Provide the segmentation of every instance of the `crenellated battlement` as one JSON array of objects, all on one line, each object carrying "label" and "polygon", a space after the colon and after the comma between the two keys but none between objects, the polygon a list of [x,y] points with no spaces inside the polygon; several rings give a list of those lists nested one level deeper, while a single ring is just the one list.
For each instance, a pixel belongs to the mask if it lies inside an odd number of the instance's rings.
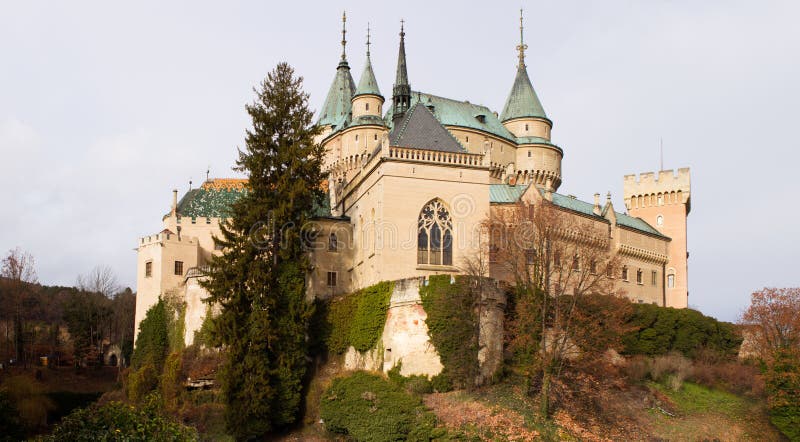
[{"label": "crenellated battlement", "polygon": [[657,172],[646,172],[639,175],[632,174],[624,176],[623,193],[627,209],[631,209],[658,205],[681,204],[688,204],[690,196],[691,187],[690,168],[679,168],[676,173],[672,170],[664,170]]}]

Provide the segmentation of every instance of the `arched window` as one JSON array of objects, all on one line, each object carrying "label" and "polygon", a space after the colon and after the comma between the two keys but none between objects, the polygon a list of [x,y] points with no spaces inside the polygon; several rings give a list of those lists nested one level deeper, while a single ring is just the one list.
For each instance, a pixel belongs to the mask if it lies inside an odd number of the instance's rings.
[{"label": "arched window", "polygon": [[332,232],[329,236],[328,250],[333,252],[338,251],[338,239],[336,234]]},{"label": "arched window", "polygon": [[421,211],[418,220],[418,264],[439,265],[452,265],[452,247],[453,243],[452,230],[452,220],[449,212],[441,200],[436,199],[429,202]]}]

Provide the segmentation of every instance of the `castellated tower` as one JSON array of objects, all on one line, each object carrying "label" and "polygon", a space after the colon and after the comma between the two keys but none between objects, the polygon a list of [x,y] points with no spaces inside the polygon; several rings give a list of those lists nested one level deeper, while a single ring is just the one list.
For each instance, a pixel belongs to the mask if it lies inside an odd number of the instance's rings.
[{"label": "castellated tower", "polygon": [[688,264],[687,237],[687,218],[690,211],[690,168],[680,168],[676,174],[671,170],[659,170],[657,180],[654,172],[642,173],[637,179],[637,175],[625,175],[623,190],[625,204],[630,215],[641,218],[671,239],[668,250],[669,260],[664,269],[665,281],[664,281],[666,305],[670,307],[683,308],[688,307]]}]

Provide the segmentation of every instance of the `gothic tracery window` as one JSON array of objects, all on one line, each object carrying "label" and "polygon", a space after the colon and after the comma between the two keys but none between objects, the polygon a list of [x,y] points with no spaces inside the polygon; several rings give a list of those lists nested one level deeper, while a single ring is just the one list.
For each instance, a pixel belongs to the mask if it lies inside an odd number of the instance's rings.
[{"label": "gothic tracery window", "polygon": [[421,211],[418,220],[418,264],[441,265],[452,265],[452,248],[453,244],[452,229],[452,219],[448,210],[441,200],[435,199],[426,204]]}]

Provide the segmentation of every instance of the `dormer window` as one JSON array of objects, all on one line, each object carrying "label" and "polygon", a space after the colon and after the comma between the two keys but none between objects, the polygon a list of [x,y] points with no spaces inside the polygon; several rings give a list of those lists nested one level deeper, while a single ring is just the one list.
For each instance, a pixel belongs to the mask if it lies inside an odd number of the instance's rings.
[{"label": "dormer window", "polygon": [[477,114],[475,118],[481,123],[485,123],[486,121],[486,116],[482,114],[479,114],[478,116]]}]

